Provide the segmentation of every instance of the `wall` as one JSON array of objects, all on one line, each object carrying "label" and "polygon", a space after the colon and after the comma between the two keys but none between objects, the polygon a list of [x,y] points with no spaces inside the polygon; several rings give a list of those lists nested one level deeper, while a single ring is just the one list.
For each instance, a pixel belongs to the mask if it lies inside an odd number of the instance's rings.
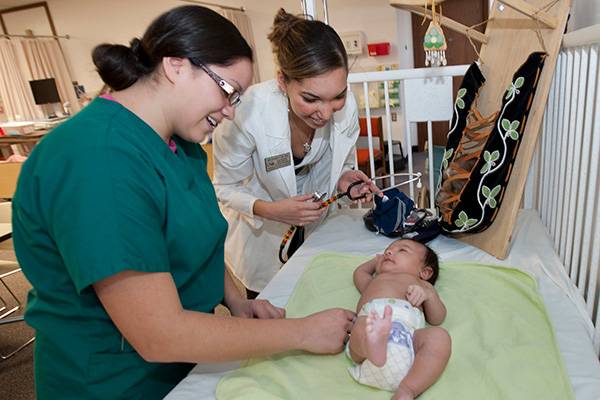
[{"label": "wall", "polygon": [[[186,4],[182,1],[172,0],[132,0],[128,1],[114,0],[48,0],[48,4],[58,35],[70,35],[71,39],[60,39],[61,44],[74,79],[85,86],[88,92],[98,91],[102,85],[91,60],[91,51],[96,45],[104,42],[128,44],[132,38],[141,36],[151,21],[160,14],[171,8]],[[256,42],[257,59],[266,61],[259,63],[260,75],[268,78],[275,76],[271,50],[266,38],[277,8],[281,6],[294,13],[300,13],[300,3],[292,0],[272,1],[228,0],[218,0],[213,2],[237,7],[245,6],[252,25]],[[18,32],[23,33],[25,29],[33,29],[36,34],[46,34],[45,29],[35,29],[40,25],[37,19],[20,17],[25,12],[11,14],[9,32],[14,33]]]},{"label": "wall", "polygon": [[[151,20],[161,13],[173,7],[187,3],[175,0],[133,0],[129,1],[113,0],[47,0],[59,36],[69,34],[70,40],[60,39],[74,79],[85,85],[86,89],[91,92],[96,91],[103,86],[94,69],[90,55],[94,46],[102,42],[110,42],[127,44],[132,38],[141,36]],[[410,44],[410,37],[403,43],[398,43],[396,39],[398,35],[396,14],[386,0],[375,0],[367,2],[360,0],[329,0],[330,24],[339,32],[351,30],[363,30],[366,34],[368,41],[388,41],[392,43],[392,55],[376,60],[365,56],[354,60],[353,70],[372,70],[377,63],[412,63],[412,50],[409,58],[400,54],[409,50],[405,45]],[[267,0],[263,1],[241,0],[217,0],[213,3],[234,6],[244,6],[251,21],[255,39],[256,54],[259,61],[259,71],[261,80],[274,78],[276,70],[270,44],[266,38],[271,27],[274,15],[279,7],[283,7],[290,13],[302,13],[300,2],[296,0]],[[37,34],[35,27],[28,26],[22,21],[12,18],[14,24],[23,24],[22,30],[32,27]],[[36,24],[30,18],[29,25]]]},{"label": "wall", "polygon": [[3,18],[8,32],[13,33],[17,31],[24,33],[25,29],[30,29],[40,35],[51,35],[52,33],[45,11],[43,7],[34,8],[11,13],[5,14]]},{"label": "wall", "polygon": [[[114,0],[47,0],[58,35],[70,35],[71,39],[60,39],[61,44],[74,80],[84,85],[88,93],[94,94],[103,86],[91,60],[91,50],[98,44],[106,42],[127,44],[132,38],[141,36],[152,19],[168,9],[187,3],[176,0],[132,0],[128,1]],[[362,56],[351,56],[352,72],[372,71],[380,64],[398,64],[401,69],[413,67],[412,42],[412,31],[409,13],[392,8],[386,0],[328,0],[329,24],[339,33],[359,30],[365,33],[366,42],[391,42],[391,55],[380,57],[368,57],[366,49]],[[270,43],[267,39],[276,11],[281,7],[294,14],[302,13],[300,2],[296,0],[214,0],[210,2],[237,7],[244,6],[251,22],[255,40],[255,49],[261,81],[275,78],[276,69]],[[40,24],[33,19],[20,17],[16,13],[11,19],[10,33],[31,28],[35,33],[44,34],[46,29],[35,29]],[[399,138],[403,135],[400,121],[393,126],[394,136]],[[322,2],[316,1],[318,19],[323,19]]]},{"label": "wall", "polygon": [[569,22],[569,31],[577,30],[586,27],[597,24],[600,24],[600,0],[573,0],[574,3],[572,7],[571,18]]},{"label": "wall", "polygon": [[[374,71],[380,65],[396,64],[400,70],[414,67],[411,17],[409,12],[401,11],[391,7],[387,0],[372,0],[368,2],[368,8],[363,0],[328,0],[329,24],[340,34],[350,31],[363,31],[366,43],[390,42],[391,46],[390,54],[386,56],[370,57],[366,48],[361,56],[349,56],[352,72]],[[393,140],[404,141],[404,128],[402,108],[391,108],[392,118],[391,128]],[[352,89],[360,106],[364,105],[364,97],[362,85],[353,85]],[[370,104],[372,107],[376,99],[373,95],[379,93],[378,84],[369,84]],[[375,107],[371,112],[371,116],[381,116],[385,115],[384,107]],[[319,1],[317,1],[317,15],[323,19]],[[387,126],[383,121],[384,137],[387,137]],[[403,147],[406,153],[406,146]]]}]

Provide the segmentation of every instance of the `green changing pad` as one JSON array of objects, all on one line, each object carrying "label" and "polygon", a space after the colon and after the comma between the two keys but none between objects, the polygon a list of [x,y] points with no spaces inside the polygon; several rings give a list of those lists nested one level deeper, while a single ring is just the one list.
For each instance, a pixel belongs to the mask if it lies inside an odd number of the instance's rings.
[{"label": "green changing pad", "polygon": [[[448,330],[452,338],[452,356],[446,369],[438,381],[421,396],[419,400],[436,399],[486,400],[545,399],[568,400],[574,397],[545,307],[532,277],[516,269],[472,263],[444,263],[436,287],[448,310],[446,321],[442,326]],[[311,399],[390,399],[392,393],[369,388],[354,381],[346,370],[350,363],[343,353],[333,356],[320,356],[297,352],[291,352],[267,358],[249,360],[244,367],[230,373],[221,379],[217,388],[217,398],[221,400],[238,399]],[[354,310],[359,297],[352,280],[353,270],[366,258],[329,253],[315,257],[300,279],[286,308],[288,317],[299,317],[331,307],[342,307]]]}]

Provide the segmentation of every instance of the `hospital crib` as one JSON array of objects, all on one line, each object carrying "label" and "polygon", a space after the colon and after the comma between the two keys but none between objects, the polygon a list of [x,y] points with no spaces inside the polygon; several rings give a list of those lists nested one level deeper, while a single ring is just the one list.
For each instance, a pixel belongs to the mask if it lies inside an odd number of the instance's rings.
[{"label": "hospital crib", "polygon": [[[586,306],[582,313],[593,341],[596,354],[600,354],[600,212],[600,101],[600,24],[565,35],[556,68],[542,126],[542,132],[530,169],[523,200],[523,207],[536,210],[550,237],[567,274],[576,287]],[[465,75],[468,65],[437,68],[427,68],[359,73],[351,73],[348,79],[351,89],[361,94],[364,104],[363,112],[366,120],[370,175],[375,177],[374,139],[372,134],[371,117],[376,111],[370,103],[370,91],[375,83],[383,87],[383,120],[385,139],[390,144],[394,138],[392,132],[392,112],[399,112],[404,123],[403,147],[408,157],[407,172],[426,172],[416,170],[412,153],[413,143],[410,126],[414,122],[427,122],[427,181],[423,182],[429,189],[428,207],[435,211],[434,196],[437,184],[434,180],[434,172],[440,165],[435,165],[432,141],[432,121],[450,121],[452,117],[452,77]],[[400,105],[391,109],[390,90],[392,80],[400,82]],[[394,146],[388,146],[387,168],[389,173],[394,174]],[[413,199],[418,192],[413,181],[405,189]]]}]

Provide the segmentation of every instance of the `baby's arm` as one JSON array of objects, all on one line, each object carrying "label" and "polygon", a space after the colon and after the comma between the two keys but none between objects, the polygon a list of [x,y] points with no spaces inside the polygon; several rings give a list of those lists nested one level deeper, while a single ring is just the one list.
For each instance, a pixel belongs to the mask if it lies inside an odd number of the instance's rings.
[{"label": "baby's arm", "polygon": [[407,290],[407,299],[413,306],[417,307],[422,305],[425,317],[428,323],[432,325],[439,325],[444,321],[446,314],[446,308],[434,287],[428,281],[421,281],[420,284],[410,285]]},{"label": "baby's arm", "polygon": [[372,280],[377,264],[382,256],[378,254],[372,259],[360,265],[354,272],[354,282],[356,287],[361,294],[362,294]]}]

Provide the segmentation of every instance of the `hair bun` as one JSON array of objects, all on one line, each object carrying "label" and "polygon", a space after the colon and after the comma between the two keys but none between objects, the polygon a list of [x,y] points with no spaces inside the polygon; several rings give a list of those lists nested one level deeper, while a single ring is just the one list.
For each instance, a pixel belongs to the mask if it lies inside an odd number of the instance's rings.
[{"label": "hair bun", "polygon": [[106,44],[101,44],[94,49],[92,55],[93,61],[102,80],[113,89],[117,91],[125,89],[135,83],[141,75],[140,63],[131,48],[122,45]]},{"label": "hair bun", "polygon": [[273,24],[272,31],[268,36],[268,38],[274,45],[278,45],[289,33],[295,25],[299,23],[304,21],[304,19],[286,12],[284,8],[280,8],[275,16]]},{"label": "hair bun", "polygon": [[151,59],[145,49],[141,40],[137,38],[135,38],[130,41],[130,48],[133,54],[137,59],[143,66],[148,66],[152,65]]},{"label": "hair bun", "polygon": [[294,15],[287,12],[286,12],[284,8],[280,8],[275,16],[274,21],[274,25],[284,26],[298,22],[296,21],[302,18],[300,18]]},{"label": "hair bun", "polygon": [[348,71],[347,55],[342,42],[337,33],[328,25],[320,21],[307,19],[305,15],[297,16],[288,13],[281,7],[275,16],[272,30],[267,38],[272,42],[272,47],[279,69],[287,79],[298,80],[310,77],[314,77],[337,68],[343,68]]}]

